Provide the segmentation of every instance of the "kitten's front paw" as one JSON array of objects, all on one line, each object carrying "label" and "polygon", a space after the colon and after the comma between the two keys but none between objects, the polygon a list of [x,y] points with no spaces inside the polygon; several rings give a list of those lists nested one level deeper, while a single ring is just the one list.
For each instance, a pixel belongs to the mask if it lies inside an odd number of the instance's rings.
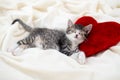
[{"label": "kitten's front paw", "polygon": [[85,64],[86,60],[86,57],[84,52],[80,51],[78,55],[77,61],[81,64]]}]

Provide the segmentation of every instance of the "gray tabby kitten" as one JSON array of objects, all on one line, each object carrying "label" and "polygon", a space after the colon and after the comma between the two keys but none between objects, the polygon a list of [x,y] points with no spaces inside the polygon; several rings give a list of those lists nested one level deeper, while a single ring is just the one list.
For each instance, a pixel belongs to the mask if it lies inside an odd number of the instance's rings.
[{"label": "gray tabby kitten", "polygon": [[80,50],[78,50],[78,45],[84,41],[91,30],[92,29],[92,25],[91,24],[84,27],[84,26],[76,24],[73,24],[71,20],[68,21],[68,27],[66,31],[66,32],[55,30],[50,29],[46,28],[32,28],[26,24],[21,20],[20,19],[16,19],[11,23],[13,24],[17,22],[19,22],[26,31],[29,32],[29,35],[25,38],[21,40],[20,39],[17,43],[19,47],[24,46],[26,46],[23,48],[30,48],[37,47],[41,48],[45,50],[46,49],[55,49],[68,56],[70,56],[74,53],[76,53]]}]

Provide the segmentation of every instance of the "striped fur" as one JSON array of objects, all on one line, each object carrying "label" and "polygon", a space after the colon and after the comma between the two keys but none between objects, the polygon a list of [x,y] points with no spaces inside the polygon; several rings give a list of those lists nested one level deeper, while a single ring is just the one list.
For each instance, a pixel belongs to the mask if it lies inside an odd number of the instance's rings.
[{"label": "striped fur", "polygon": [[[20,40],[17,42],[18,46],[23,46],[23,45],[27,47],[25,48],[28,48],[39,47],[43,49],[54,49],[58,50],[64,54],[68,56],[72,55],[74,53],[79,51],[78,49],[78,45],[85,40],[83,39],[85,38],[79,39],[78,39],[77,43],[73,43],[75,42],[73,41],[69,38],[69,34],[74,33],[76,32],[73,30],[77,30],[81,31],[81,30],[83,31],[81,26],[77,25],[69,25],[69,23],[72,24],[69,21],[68,25],[69,27],[68,28],[66,32],[66,33],[61,31],[55,30],[44,28],[35,28],[33,29],[22,21],[23,20],[17,19],[16,19],[11,23],[13,24],[17,22],[19,22],[25,30],[29,32],[29,35],[25,38],[21,40]],[[82,35],[85,37],[86,34],[83,35],[82,33]],[[71,26],[75,26],[76,27],[71,27]],[[83,41],[78,41],[81,40]],[[74,44],[74,48],[73,46]]]}]

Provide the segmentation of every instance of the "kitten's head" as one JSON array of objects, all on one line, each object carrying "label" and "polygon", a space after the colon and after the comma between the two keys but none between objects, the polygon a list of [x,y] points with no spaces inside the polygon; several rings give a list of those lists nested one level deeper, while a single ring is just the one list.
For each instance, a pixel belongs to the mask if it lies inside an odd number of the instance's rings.
[{"label": "kitten's head", "polygon": [[73,23],[70,19],[68,22],[68,27],[66,31],[67,35],[68,38],[72,41],[74,41],[78,44],[82,43],[86,38],[88,34],[89,34],[92,29],[92,24],[86,25],[88,26],[84,26],[77,24],[73,24]]}]

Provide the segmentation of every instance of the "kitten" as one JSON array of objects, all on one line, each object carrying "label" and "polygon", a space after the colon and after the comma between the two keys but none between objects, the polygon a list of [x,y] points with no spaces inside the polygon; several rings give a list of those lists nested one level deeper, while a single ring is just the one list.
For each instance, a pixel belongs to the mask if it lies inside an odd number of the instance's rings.
[{"label": "kitten", "polygon": [[74,53],[75,53],[79,52],[78,45],[84,41],[90,32],[92,28],[92,25],[91,24],[86,26],[79,25],[77,24],[73,24],[73,23],[70,19],[68,22],[68,27],[66,31],[66,32],[61,31],[57,30],[54,30],[46,28],[32,28],[26,24],[21,20],[20,19],[16,19],[11,23],[13,24],[17,22],[19,22],[25,30],[25,31],[29,32],[29,35],[25,38],[21,40],[20,40],[17,42],[18,46],[23,48],[24,45],[24,49],[26,48],[30,48],[37,47],[41,48],[45,50],[46,49],[55,49],[68,56],[70,56]]}]

